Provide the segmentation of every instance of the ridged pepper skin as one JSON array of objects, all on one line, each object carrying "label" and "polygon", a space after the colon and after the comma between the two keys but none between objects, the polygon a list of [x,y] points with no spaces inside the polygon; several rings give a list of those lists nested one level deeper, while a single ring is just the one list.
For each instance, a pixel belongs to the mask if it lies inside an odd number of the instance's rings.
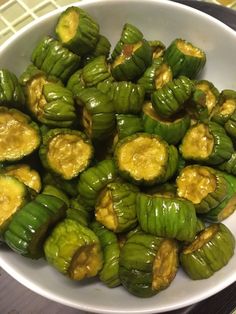
[{"label": "ridged pepper skin", "polygon": [[61,220],[65,217],[66,209],[66,204],[61,200],[54,196],[43,194],[38,194],[35,199],[28,203],[18,211],[17,211],[4,234],[5,241],[10,248],[17,253],[33,259],[37,259],[43,256],[43,244],[46,239],[49,230]]},{"label": "ridged pepper skin", "polygon": [[234,152],[228,160],[217,166],[220,170],[227,172],[228,174],[232,174],[232,175],[236,176],[236,152]]},{"label": "ridged pepper skin", "polygon": [[188,78],[184,76],[180,76],[172,81],[171,81],[166,84],[161,88],[157,90],[152,93],[151,100],[153,107],[158,114],[162,117],[167,118],[178,112],[182,110],[186,101],[190,98],[194,88],[194,83]]},{"label": "ridged pepper skin", "polygon": [[119,274],[122,285],[133,295],[144,298],[153,296],[162,290],[167,288],[174,279],[178,268],[178,247],[176,241],[172,239],[164,239],[141,231],[137,231],[128,237],[128,238],[121,249],[120,256],[120,267]]},{"label": "ridged pepper skin", "polygon": [[44,245],[44,250],[46,259],[50,265],[51,265],[63,274],[74,280],[81,280],[85,278],[96,276],[102,267],[103,263],[103,258],[102,251],[99,239],[92,230],[82,225],[76,221],[67,218],[56,225],[47,239]]},{"label": "ridged pepper skin", "polygon": [[115,128],[115,112],[113,103],[110,101],[109,97],[94,87],[86,88],[80,91],[80,92],[76,98],[77,104],[79,105],[82,112],[81,115],[81,123],[85,133],[93,140],[102,140],[109,137],[113,132]]},{"label": "ridged pepper skin", "polygon": [[123,138],[131,135],[135,133],[144,131],[143,127],[143,123],[142,118],[137,115],[127,114],[117,114],[116,117],[117,123],[117,127],[118,137],[119,139],[123,139]]},{"label": "ridged pepper skin", "polygon": [[210,120],[216,109],[218,105],[219,94],[220,94],[218,89],[217,89],[213,83],[207,80],[201,80],[195,82],[195,89],[193,93],[186,106],[185,107],[190,116],[198,120],[205,121]]},{"label": "ridged pepper skin", "polygon": [[206,213],[218,206],[224,201],[231,189],[226,179],[224,174],[210,167],[199,165],[190,165],[183,168],[178,176],[176,180],[177,190],[177,195],[190,201],[194,204],[197,213],[201,214]]},{"label": "ridged pepper skin", "polygon": [[98,84],[97,88],[107,95],[114,104],[115,112],[118,114],[137,114],[141,112],[144,99],[145,95],[145,89],[140,85],[130,82],[114,82],[110,81],[105,81],[102,83]]},{"label": "ridged pepper skin", "polygon": [[151,65],[152,59],[152,51],[150,46],[148,42],[144,39],[141,40],[133,44],[124,44],[122,47],[121,53],[117,56],[111,65],[111,72],[113,77],[118,81],[134,81],[140,78],[143,74],[147,68],[147,67]]},{"label": "ridged pepper skin", "polygon": [[[188,160],[192,160],[207,165],[217,165],[222,163],[225,161],[230,159],[234,151],[233,143],[231,139],[226,133],[223,127],[217,123],[209,121],[211,122],[200,122],[190,127],[183,138],[179,149],[184,159]],[[196,138],[198,138],[198,142],[196,146]],[[190,151],[190,147],[194,149]]]},{"label": "ridged pepper skin", "polygon": [[218,271],[228,264],[229,260],[233,256],[235,247],[235,239],[233,235],[229,229],[222,223],[213,224],[208,227],[198,234],[195,240],[191,243],[186,246],[180,254],[180,263],[184,270],[191,279],[196,280],[205,279],[210,277],[217,271]]},{"label": "ridged pepper skin", "polygon": [[85,65],[82,70],[82,79],[86,87],[91,87],[95,86],[99,83],[108,79],[112,76],[111,75],[108,63],[106,57],[104,55],[96,57]]},{"label": "ridged pepper skin", "polygon": [[228,135],[235,141],[236,137],[236,91],[227,89],[222,91],[219,96],[217,107],[212,118],[212,120],[222,125],[225,129]]},{"label": "ridged pepper skin", "polygon": [[196,234],[197,223],[197,219],[195,209],[193,204],[189,201],[176,197],[171,197],[155,195],[150,195],[142,193],[138,193],[136,201],[136,205],[138,221],[142,230],[146,232],[157,236],[169,238],[174,238],[180,241],[192,241]]},{"label": "ridged pepper skin", "polygon": [[235,212],[236,208],[236,179],[234,176],[226,174],[227,173],[222,172],[222,176],[225,178],[227,187],[227,192],[226,196],[222,202],[217,206],[213,208],[208,212],[207,213],[202,215],[202,218],[208,222],[213,223],[221,222],[227,218]]},{"label": "ridged pepper skin", "polygon": [[190,118],[185,112],[175,115],[168,119],[161,118],[155,111],[152,106],[151,102],[146,102],[143,106],[143,112],[142,116],[144,132],[158,135],[164,139],[167,143],[175,145],[179,143],[184,136],[186,132],[190,126]]},{"label": "ridged pepper skin", "polygon": [[83,66],[95,58],[99,56],[104,56],[107,58],[109,57],[111,46],[111,44],[109,40],[106,36],[99,34],[98,40],[95,47],[92,52],[87,55],[83,57],[82,62]]},{"label": "ridged pepper skin", "polygon": [[77,192],[76,185],[77,187],[77,182],[76,178],[71,180],[65,180],[60,177],[56,175],[54,175],[50,172],[45,171],[45,172],[42,176],[42,181],[44,185],[52,185],[60,189],[69,196],[72,197],[78,196],[76,195],[78,194]]},{"label": "ridged pepper skin", "polygon": [[98,40],[99,34],[99,26],[97,22],[86,12],[82,8],[71,6],[61,13],[57,22],[55,30],[56,34],[63,45],[73,52],[81,56],[85,55],[91,52],[96,46]]},{"label": "ridged pepper skin", "polygon": [[76,119],[75,105],[72,92],[61,84],[43,74],[38,73],[30,78],[27,82],[24,89],[26,97],[26,106],[29,111],[35,119],[41,123],[45,124],[51,127],[67,127],[72,126]]},{"label": "ridged pepper skin", "polygon": [[31,120],[30,116],[27,115],[20,111],[16,109],[10,109],[4,106],[0,106],[0,110],[1,128],[6,131],[0,133],[0,140],[1,144],[0,149],[0,162],[11,162],[20,160],[24,157],[28,156],[34,152],[39,146],[41,142],[41,138],[40,131],[38,126],[35,122]]},{"label": "ridged pepper skin", "polygon": [[6,69],[0,69],[0,105],[22,109],[24,108],[24,105],[25,99],[23,90],[15,74]]},{"label": "ridged pepper skin", "polygon": [[50,184],[43,186],[42,194],[44,194],[54,196],[58,198],[64,202],[67,206],[68,208],[70,204],[70,201],[67,195],[62,190],[58,188],[53,185],[48,185]]},{"label": "ridged pepper skin", "polygon": [[46,133],[43,137],[43,142],[40,147],[39,152],[39,156],[42,163],[45,169],[50,171],[61,178],[66,180],[70,180],[76,177],[88,167],[93,159],[94,151],[92,144],[88,137],[81,131],[64,128],[58,128],[56,129],[52,129]]},{"label": "ridged pepper skin", "polygon": [[125,182],[112,182],[108,183],[98,196],[95,207],[95,216],[96,220],[102,224],[108,229],[116,233],[126,232],[132,229],[137,225],[136,202],[136,196],[139,189],[135,186]]},{"label": "ridged pepper skin", "polygon": [[176,147],[172,145],[168,145],[167,142],[157,135],[145,133],[136,133],[119,140],[115,147],[114,156],[115,163],[121,177],[130,182],[139,185],[145,185],[150,186],[159,183],[163,183],[169,180],[176,173],[178,165],[178,160],[179,156]]},{"label": "ridged pepper skin", "polygon": [[80,70],[75,71],[70,77],[67,82],[66,88],[68,88],[72,93],[74,97],[74,98],[76,102],[77,95],[80,93],[81,89],[85,88],[85,82],[83,80],[83,75],[82,77],[83,69],[78,69]]},{"label": "ridged pepper skin", "polygon": [[66,214],[67,218],[74,220],[75,220],[84,226],[89,227],[90,224],[92,219],[94,218],[94,207],[86,204],[83,199],[80,195],[76,195],[78,196],[71,198],[69,204]]},{"label": "ridged pepper skin", "polygon": [[60,79],[65,83],[72,74],[79,68],[80,64],[80,60],[81,58],[77,55],[70,51],[65,47],[58,41],[49,36],[46,36],[41,39],[32,52],[31,59],[33,63],[36,67],[50,75],[55,76]]},{"label": "ridged pepper skin", "polygon": [[206,62],[206,56],[205,52],[191,43],[181,38],[176,38],[178,39],[173,40],[171,44],[167,48],[165,52],[164,57],[167,63],[171,66],[173,73],[174,77],[182,75],[186,76],[192,79],[196,78],[196,77],[200,72],[203,68]]},{"label": "ridged pepper skin", "polygon": [[153,59],[151,66],[147,68],[142,76],[137,82],[139,84],[143,86],[144,87],[147,94],[150,94],[159,88],[164,87],[162,86],[172,80],[172,72],[169,66],[165,63],[163,58],[160,57],[158,58]]},{"label": "ridged pepper skin", "polygon": [[98,237],[100,241],[103,253],[103,260],[104,258],[103,266],[98,275],[100,280],[106,285],[110,288],[116,287],[120,285],[119,268],[120,246],[116,235],[111,231],[106,228],[98,222],[94,221],[90,226],[95,233]]},{"label": "ridged pepper skin", "polygon": [[97,198],[100,192],[108,183],[113,181],[117,176],[117,170],[114,161],[111,159],[106,159],[99,162],[94,166],[90,167],[81,174],[78,180],[77,189],[78,193],[80,194],[84,201],[87,205],[94,206]]},{"label": "ridged pepper skin", "polygon": [[111,57],[111,58],[113,62],[117,56],[121,53],[123,45],[126,44],[133,44],[143,39],[143,35],[141,31],[135,26],[129,23],[125,23],[122,30],[120,39],[119,40],[115,46],[113,52],[112,50]]}]

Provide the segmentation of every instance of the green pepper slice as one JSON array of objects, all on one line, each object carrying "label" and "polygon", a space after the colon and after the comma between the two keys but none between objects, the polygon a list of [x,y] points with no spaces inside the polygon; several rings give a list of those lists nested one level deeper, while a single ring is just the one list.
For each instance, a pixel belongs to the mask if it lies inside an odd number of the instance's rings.
[{"label": "green pepper slice", "polygon": [[95,47],[97,43],[99,34],[99,26],[97,22],[86,12],[82,9],[74,6],[70,6],[64,11],[60,15],[56,25],[55,31],[59,39],[65,47],[77,54],[81,56],[85,55],[91,52]]},{"label": "green pepper slice", "polygon": [[163,118],[158,115],[152,106],[151,102],[146,102],[143,106],[143,113],[142,115],[144,131],[148,133],[158,135],[164,139],[169,144],[175,144],[179,143],[184,136],[190,125],[190,117],[186,113],[182,112],[178,114],[174,115],[169,118]]},{"label": "green pepper slice", "polygon": [[46,239],[49,230],[61,220],[65,217],[66,205],[63,201],[54,196],[43,194],[38,194],[34,200],[28,203],[15,213],[4,235],[4,238],[8,246],[17,253],[33,259],[37,259],[43,256],[43,244]]},{"label": "green pepper slice", "polygon": [[58,129],[52,129],[43,136],[43,142],[39,149],[39,153],[42,164],[47,169],[60,176],[66,180],[70,180],[76,177],[83,171],[88,167],[93,157],[93,147],[90,141],[84,133],[80,131],[62,128]]},{"label": "green pepper slice", "polygon": [[23,109],[25,99],[23,90],[15,74],[6,69],[1,69],[0,72],[0,105],[6,105],[10,107],[14,107],[19,109]]},{"label": "green pepper slice", "polygon": [[136,115],[128,114],[118,114],[116,115],[117,125],[118,139],[122,139],[135,133],[144,131],[143,128],[143,123],[142,118]]},{"label": "green pepper slice", "polygon": [[189,201],[182,198],[168,196],[166,195],[159,195],[157,194],[151,195],[140,193],[137,196],[136,205],[138,221],[142,230],[151,234],[162,237],[170,238],[174,238],[180,241],[192,241],[196,234],[197,223],[197,219],[195,209],[193,204]]},{"label": "green pepper slice", "polygon": [[44,247],[45,256],[49,264],[51,265],[63,274],[74,280],[82,280],[82,279],[96,276],[102,267],[103,263],[103,259],[100,241],[93,231],[77,222],[77,221],[66,218],[61,222],[55,226],[52,232],[45,242]]},{"label": "green pepper slice", "polygon": [[178,151],[174,146],[170,145],[157,135],[145,133],[137,133],[124,138],[117,143],[115,149],[114,156],[117,167],[121,176],[129,181],[133,182],[136,184],[152,185],[156,183],[163,183],[172,177],[176,172],[178,164]]},{"label": "green pepper slice", "polygon": [[125,232],[130,230],[137,225],[136,206],[136,196],[138,191],[137,187],[127,183],[113,182],[107,184],[105,188],[102,190],[97,199],[95,207],[95,214],[96,220],[106,227],[108,229],[116,233]]},{"label": "green pepper slice", "polygon": [[214,122],[202,123],[204,122],[199,122],[188,129],[188,130],[182,140],[180,151],[184,159],[189,160],[200,162],[207,165],[215,165],[220,164],[229,159],[234,151],[232,140],[230,138],[226,133],[222,126]]},{"label": "green pepper slice", "polygon": [[180,261],[182,266],[184,270],[191,279],[196,280],[208,278],[221,269],[227,264],[234,253],[235,244],[235,240],[233,235],[229,229],[222,223],[213,224],[208,227],[198,234],[196,238],[193,242],[186,246],[180,254]]},{"label": "green pepper slice", "polygon": [[178,247],[176,241],[172,239],[165,239],[139,231],[130,236],[121,248],[120,259],[120,270],[119,272],[122,285],[132,294],[139,297],[151,297],[169,286],[175,277],[178,267]]},{"label": "green pepper slice", "polygon": [[182,75],[186,76],[192,79],[196,78],[196,77],[200,72],[203,68],[206,62],[206,56],[205,52],[191,43],[181,38],[177,38],[168,46],[165,52],[164,57],[167,63],[171,66],[173,73],[174,77]]},{"label": "green pepper slice", "polygon": [[116,235],[111,231],[107,229],[101,224],[98,222],[94,221],[90,226],[95,233],[98,237],[100,241],[103,252],[104,260],[103,266],[99,273],[99,279],[110,288],[112,288],[120,285],[119,268],[120,246]]}]

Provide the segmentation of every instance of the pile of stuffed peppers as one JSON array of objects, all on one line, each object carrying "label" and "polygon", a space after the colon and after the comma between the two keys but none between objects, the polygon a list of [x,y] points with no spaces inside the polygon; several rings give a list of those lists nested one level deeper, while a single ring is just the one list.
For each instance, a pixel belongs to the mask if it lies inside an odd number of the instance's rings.
[{"label": "pile of stuffed peppers", "polygon": [[71,6],[61,13],[54,29],[54,36],[44,35],[33,50],[27,67],[19,77],[7,69],[0,69],[0,235],[2,242],[15,252],[31,259],[44,258],[53,268],[74,281],[97,276],[104,285],[111,288],[121,285],[130,293],[139,297],[150,297],[171,285],[180,267],[193,280],[206,279],[226,265],[234,254],[235,237],[223,221],[235,212],[236,204],[236,91],[227,89],[221,91],[211,82],[199,76],[206,63],[206,54],[202,49],[182,38],[175,38],[167,46],[157,38],[146,39],[137,26],[127,23],[123,27],[116,45],[112,49],[109,39],[101,33],[97,21],[89,14],[78,7]]}]

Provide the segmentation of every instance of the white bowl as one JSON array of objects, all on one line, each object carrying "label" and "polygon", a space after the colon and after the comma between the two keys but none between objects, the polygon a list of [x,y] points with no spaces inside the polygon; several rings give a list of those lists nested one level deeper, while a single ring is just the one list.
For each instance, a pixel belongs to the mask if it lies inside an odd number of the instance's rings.
[{"label": "white bowl", "polygon": [[[181,37],[202,48],[207,53],[207,64],[201,76],[211,81],[220,89],[236,89],[236,33],[219,21],[199,11],[173,2],[157,0],[91,0],[77,3],[77,5],[86,10],[98,21],[101,27],[101,32],[109,38],[114,46],[119,37],[124,22],[132,23],[141,29],[147,39],[161,39],[167,46],[174,38]],[[136,298],[120,287],[112,289],[107,288],[96,280],[91,280],[80,283],[69,280],[55,270],[42,260],[34,261],[20,256],[6,248],[1,247],[0,266],[4,269],[13,277],[27,287],[40,294],[50,299],[78,309],[100,313],[158,313],[187,306],[204,299],[222,290],[236,280],[236,254],[225,267],[206,280],[192,281],[180,270],[170,287],[153,297],[146,299]],[[32,49],[41,37],[47,34],[52,34],[58,16],[62,10],[57,10],[28,25],[0,47],[0,67],[9,69],[19,76],[29,62]],[[236,212],[224,222],[236,236]]]}]

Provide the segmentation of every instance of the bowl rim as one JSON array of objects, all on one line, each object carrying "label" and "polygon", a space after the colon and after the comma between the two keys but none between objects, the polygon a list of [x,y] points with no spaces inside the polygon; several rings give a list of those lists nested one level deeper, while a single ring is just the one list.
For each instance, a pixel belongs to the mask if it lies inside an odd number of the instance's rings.
[{"label": "bowl rim", "polygon": [[[101,309],[97,309],[93,306],[86,306],[82,304],[77,304],[65,298],[63,299],[52,291],[45,290],[32,282],[30,278],[25,277],[24,274],[20,273],[13,267],[7,264],[7,261],[0,255],[0,266],[12,277],[20,283],[31,290],[48,299],[70,307],[85,311],[96,313],[101,313]],[[164,311],[169,311],[179,309],[201,301],[217,293],[236,281],[236,272],[221,283],[217,283],[214,287],[207,291],[205,291],[201,294],[191,298],[191,300],[182,301],[166,308],[141,310],[137,312],[137,310],[134,311],[130,310],[126,311],[120,310],[114,310],[103,308],[102,313],[124,314],[128,313],[132,314],[137,313],[161,313]],[[75,2],[56,9],[42,16],[26,25],[4,42],[0,47],[0,58],[5,49],[14,42],[16,38],[21,37],[25,32],[29,31],[31,27],[41,23],[51,17],[59,14],[67,8],[71,6],[78,6],[82,8],[92,6],[95,4],[107,3],[108,0],[84,0],[80,2]],[[178,2],[162,0],[145,0],[146,3],[155,3],[175,8],[179,8],[191,12],[195,12],[195,14],[202,16],[210,20],[224,29],[236,38],[236,32],[228,26],[216,18],[211,16],[208,14],[199,10]],[[114,3],[143,3],[144,0],[109,0],[109,4]]]}]

